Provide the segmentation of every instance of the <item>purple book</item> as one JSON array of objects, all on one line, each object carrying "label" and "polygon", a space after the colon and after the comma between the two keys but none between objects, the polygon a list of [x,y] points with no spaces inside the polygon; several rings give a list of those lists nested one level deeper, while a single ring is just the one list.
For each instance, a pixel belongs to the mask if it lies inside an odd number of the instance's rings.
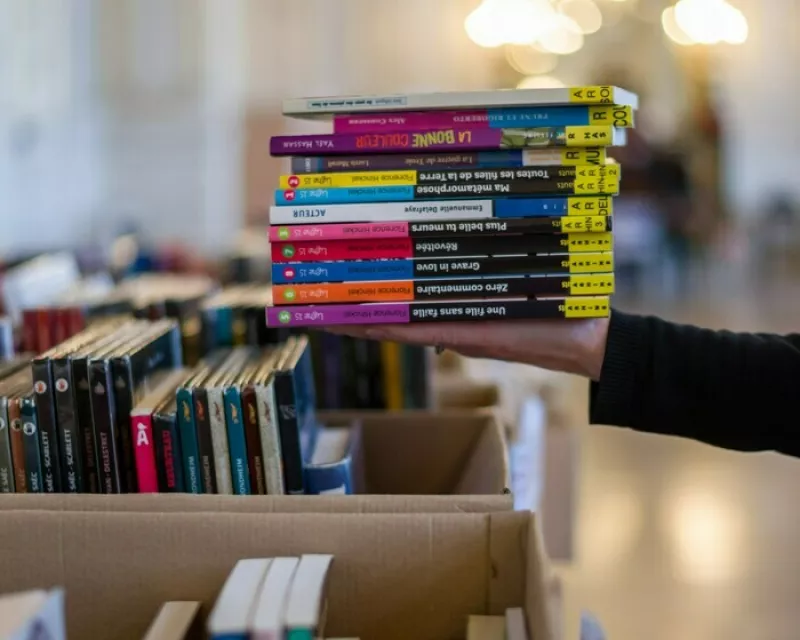
[{"label": "purple book", "polygon": [[320,155],[375,154],[422,152],[473,151],[559,147],[601,147],[625,144],[625,130],[607,126],[563,126],[559,127],[538,127],[519,129],[498,129],[475,128],[401,131],[364,134],[325,134],[272,137],[270,144],[271,155],[278,156],[316,154]]}]

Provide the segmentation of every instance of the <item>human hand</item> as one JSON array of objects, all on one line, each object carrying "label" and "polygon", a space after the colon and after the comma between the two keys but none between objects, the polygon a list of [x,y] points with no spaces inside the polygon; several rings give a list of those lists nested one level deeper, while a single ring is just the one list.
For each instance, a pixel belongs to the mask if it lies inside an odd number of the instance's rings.
[{"label": "human hand", "polygon": [[528,364],[551,370],[576,374],[595,380],[599,379],[604,356],[608,329],[608,318],[584,320],[528,320],[437,323],[333,326],[328,328],[329,332],[356,337],[418,345],[435,346],[451,350],[468,357],[484,358]]}]

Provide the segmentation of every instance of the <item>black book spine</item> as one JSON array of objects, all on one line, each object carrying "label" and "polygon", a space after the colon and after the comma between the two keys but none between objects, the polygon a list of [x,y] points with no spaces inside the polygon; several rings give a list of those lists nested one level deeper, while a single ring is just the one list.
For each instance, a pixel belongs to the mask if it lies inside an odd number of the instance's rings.
[{"label": "black book spine", "polygon": [[157,471],[160,493],[179,493],[184,492],[184,478],[181,452],[177,424],[177,417],[175,413],[158,413],[153,415],[153,423]]},{"label": "black book spine", "polygon": [[33,397],[20,399],[20,415],[23,437],[23,445],[25,460],[27,491],[31,493],[46,493],[43,480],[43,468],[41,452],[40,432],[38,427],[36,402]]},{"label": "black book spine", "polygon": [[605,232],[612,231],[613,217],[599,213],[595,215],[579,215],[509,219],[497,218],[482,220],[468,220],[413,222],[408,223],[408,235],[412,238],[454,237],[463,237],[476,236],[480,238],[495,235],[539,234],[585,232]]},{"label": "black book spine", "polygon": [[107,360],[90,361],[89,368],[89,378],[91,389],[91,401],[95,441],[97,445],[99,465],[100,492],[107,494],[120,494],[119,461],[117,447],[115,411],[110,366]]},{"label": "black book spine", "polygon": [[297,391],[294,371],[277,371],[275,377],[275,392],[278,411],[278,424],[281,442],[285,491],[290,495],[304,494],[304,476],[302,453],[300,439],[300,426],[298,422]]},{"label": "black book spine", "polygon": [[575,297],[567,301],[563,299],[519,300],[479,300],[467,302],[410,303],[409,323],[426,322],[448,322],[461,320],[520,319],[545,319],[589,317],[603,317],[608,314],[609,306],[608,297]]},{"label": "black book spine", "polygon": [[374,409],[386,409],[386,401],[384,389],[381,343],[374,340],[366,340],[369,367],[370,397],[369,408]]},{"label": "black book spine", "polygon": [[72,382],[71,362],[66,357],[52,361],[52,368],[60,449],[62,454],[63,490],[68,493],[85,493],[84,478],[81,450],[82,439],[79,427],[75,393]]},{"label": "black book spine", "polygon": [[120,493],[138,493],[138,483],[136,475],[135,454],[130,427],[130,414],[133,409],[134,401],[133,397],[134,389],[134,383],[130,359],[126,357],[114,358],[111,364],[111,371],[113,383],[113,397],[114,407],[116,444],[118,455],[120,487]]},{"label": "black book spine", "polygon": [[15,488],[13,458],[11,446],[10,421],[8,413],[8,400],[4,397],[0,397],[0,493],[15,493]]},{"label": "black book spine", "polygon": [[204,494],[217,494],[217,489],[215,463],[208,408],[208,400],[206,388],[198,387],[192,391],[197,431],[201,476],[203,484]]},{"label": "black book spine", "polygon": [[78,432],[81,460],[84,473],[84,482],[85,490],[91,493],[100,493],[98,466],[97,449],[91,401],[91,388],[89,379],[88,362],[86,358],[73,359],[72,366],[72,385],[76,403]]},{"label": "black book spine", "polygon": [[368,409],[371,407],[372,395],[372,390],[370,356],[367,339],[356,338],[353,345],[355,360],[356,383],[355,387],[356,397],[356,408],[361,409]]},{"label": "black book spine", "polygon": [[62,491],[62,474],[58,444],[59,435],[56,420],[55,406],[51,370],[51,362],[48,358],[32,361],[33,388],[35,393],[38,423],[39,437],[41,444],[41,470],[42,490],[46,493],[58,493]]}]

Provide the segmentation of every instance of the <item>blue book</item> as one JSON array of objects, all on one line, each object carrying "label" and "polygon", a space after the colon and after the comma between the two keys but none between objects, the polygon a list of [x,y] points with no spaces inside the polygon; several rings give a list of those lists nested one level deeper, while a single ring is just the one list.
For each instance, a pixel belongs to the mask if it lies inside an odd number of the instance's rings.
[{"label": "blue book", "polygon": [[358,474],[357,470],[359,460],[361,439],[361,427],[357,424],[349,427],[321,427],[317,431],[314,449],[304,469],[306,493],[315,495],[336,494],[351,494],[356,493]]},{"label": "blue book", "polygon": [[251,491],[245,431],[241,399],[241,389],[239,385],[243,383],[246,372],[230,386],[225,387],[223,391],[232,479],[234,494],[239,495],[250,495]]}]

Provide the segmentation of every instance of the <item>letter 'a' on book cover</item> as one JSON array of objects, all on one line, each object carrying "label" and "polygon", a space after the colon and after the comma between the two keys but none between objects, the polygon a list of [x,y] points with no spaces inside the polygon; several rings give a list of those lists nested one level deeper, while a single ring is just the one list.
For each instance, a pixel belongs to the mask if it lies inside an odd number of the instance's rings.
[{"label": "letter 'a' on book cover", "polygon": [[252,558],[238,561],[227,578],[208,618],[206,628],[210,640],[248,640],[256,598],[270,566],[272,560],[267,558]]},{"label": "letter 'a' on book cover", "polygon": [[313,640],[324,635],[324,627],[327,602],[325,590],[329,569],[333,559],[333,555],[323,554],[308,554],[302,556],[293,579],[286,607],[285,614],[286,640]]},{"label": "letter 'a' on book cover", "polygon": [[250,640],[284,640],[284,613],[292,583],[299,561],[297,557],[280,557],[272,560],[255,604]]}]

